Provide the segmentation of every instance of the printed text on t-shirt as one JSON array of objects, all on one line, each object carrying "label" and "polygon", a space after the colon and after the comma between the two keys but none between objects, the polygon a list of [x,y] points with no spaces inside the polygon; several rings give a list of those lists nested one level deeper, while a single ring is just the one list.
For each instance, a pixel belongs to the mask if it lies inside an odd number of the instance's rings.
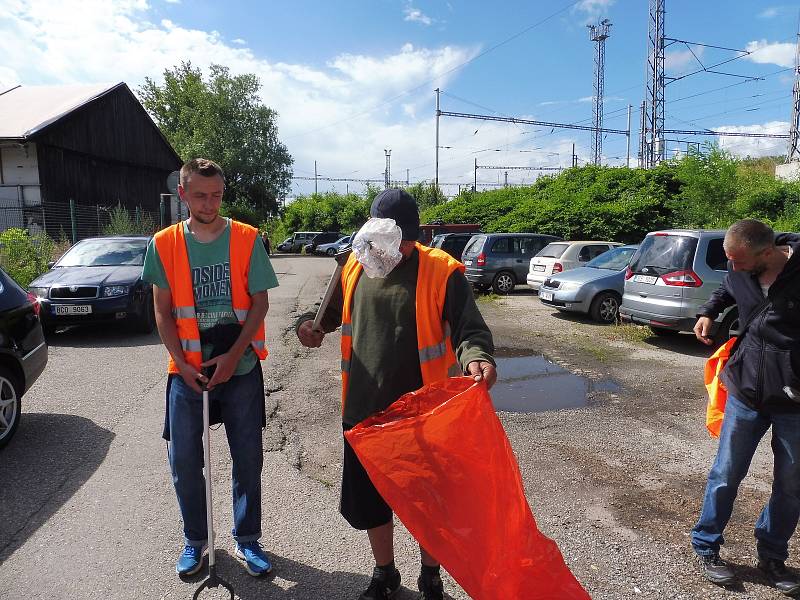
[{"label": "printed text on t-shirt", "polygon": [[212,265],[192,268],[192,277],[195,302],[211,297],[230,296],[230,262],[225,262]]}]

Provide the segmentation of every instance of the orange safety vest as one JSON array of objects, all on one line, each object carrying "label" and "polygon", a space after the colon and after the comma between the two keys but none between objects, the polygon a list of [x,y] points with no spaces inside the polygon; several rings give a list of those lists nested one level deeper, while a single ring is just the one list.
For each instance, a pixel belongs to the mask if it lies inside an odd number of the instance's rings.
[{"label": "orange safety vest", "polygon": [[[202,355],[199,329],[196,316],[191,270],[184,232],[184,223],[180,222],[156,233],[154,237],[156,250],[163,266],[170,288],[172,304],[172,313],[176,322],[178,334],[186,361],[199,370],[202,362]],[[255,228],[246,224],[231,220],[229,260],[230,260],[231,293],[233,310],[240,324],[246,320],[251,304],[251,299],[248,289],[248,277],[251,254],[256,237],[258,233]],[[265,342],[265,325],[263,320],[250,342],[254,351],[261,361],[268,355]],[[171,355],[168,370],[170,374],[179,372]]]},{"label": "orange safety vest", "polygon": [[706,427],[712,437],[718,438],[721,431],[727,397],[727,391],[721,380],[720,376],[730,356],[730,351],[738,338],[732,337],[724,344],[707,360],[704,370],[704,382],[709,398],[706,411]]},{"label": "orange safety vest", "polygon": [[[463,374],[452,347],[450,326],[442,317],[448,279],[455,270],[465,271],[464,265],[442,250],[427,247],[417,243],[416,247],[419,254],[419,263],[416,292],[416,321],[419,356],[422,378],[424,385]],[[341,278],[343,294],[342,326],[341,330],[342,412],[345,406],[352,352],[352,304],[356,286],[363,268],[352,254],[343,268]]]}]

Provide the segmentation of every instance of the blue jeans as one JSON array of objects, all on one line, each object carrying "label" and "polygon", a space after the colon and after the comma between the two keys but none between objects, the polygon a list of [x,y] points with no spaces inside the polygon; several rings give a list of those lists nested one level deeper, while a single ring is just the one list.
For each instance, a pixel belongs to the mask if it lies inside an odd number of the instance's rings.
[{"label": "blue jeans", "polygon": [[717,456],[708,477],[700,518],[691,533],[691,543],[696,553],[705,556],[717,553],[724,542],[723,531],[730,518],[739,485],[746,475],[759,442],[772,425],[772,447],[774,458],[774,476],[771,496],[756,522],[755,533],[759,558],[785,561],[788,556],[788,542],[796,528],[800,514],[800,413],[763,413],[753,410],[729,395],[727,401]]},{"label": "blue jeans", "polygon": [[[261,474],[263,463],[261,420],[264,398],[263,388],[257,365],[250,373],[234,377],[209,392],[210,399],[219,403],[232,460],[233,529],[232,533],[237,542],[242,543],[259,539],[261,535]],[[203,445],[202,395],[189,388],[180,376],[175,376],[169,388],[170,438],[168,453],[173,481],[184,525],[185,544],[196,546],[206,545],[208,537],[206,515],[205,480],[203,473]]]}]

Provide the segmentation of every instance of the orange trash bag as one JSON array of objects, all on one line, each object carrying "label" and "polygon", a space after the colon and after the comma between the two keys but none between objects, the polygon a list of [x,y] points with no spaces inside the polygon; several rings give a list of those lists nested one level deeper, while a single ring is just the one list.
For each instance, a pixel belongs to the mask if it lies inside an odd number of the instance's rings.
[{"label": "orange trash bag", "polygon": [[485,384],[467,376],[440,381],[404,395],[384,411],[366,419],[344,433],[376,488],[411,534],[451,575],[474,600],[584,600],[590,598],[567,567],[555,542],[539,531],[526,499],[519,467],[502,425],[495,412]]},{"label": "orange trash bag", "polygon": [[730,351],[738,338],[732,337],[716,351],[706,362],[704,370],[704,382],[709,398],[706,410],[706,427],[712,437],[718,438],[721,431],[727,397],[727,391],[722,382],[720,376],[730,357]]}]

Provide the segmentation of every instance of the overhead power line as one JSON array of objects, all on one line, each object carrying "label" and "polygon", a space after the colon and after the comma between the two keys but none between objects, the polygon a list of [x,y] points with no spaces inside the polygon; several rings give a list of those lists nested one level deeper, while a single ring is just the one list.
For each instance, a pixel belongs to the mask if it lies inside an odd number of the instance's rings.
[{"label": "overhead power line", "polygon": [[[514,117],[507,117],[491,115],[483,115],[467,113],[460,113],[448,111],[439,111],[440,116],[446,116],[459,118],[505,122],[519,124],[525,124],[558,129],[567,129],[589,131],[595,131],[595,127],[575,124],[568,124],[552,122],[531,120]],[[623,135],[629,135],[627,130],[603,128],[599,130],[605,133]]]}]

